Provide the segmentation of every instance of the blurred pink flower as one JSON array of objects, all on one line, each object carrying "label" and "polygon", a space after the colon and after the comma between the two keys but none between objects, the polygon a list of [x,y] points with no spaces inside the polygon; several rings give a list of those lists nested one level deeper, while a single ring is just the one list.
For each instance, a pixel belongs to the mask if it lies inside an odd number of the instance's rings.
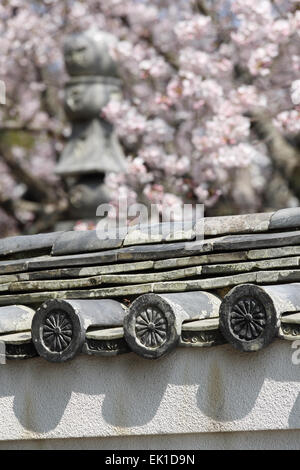
[{"label": "blurred pink flower", "polygon": [[270,74],[270,69],[272,65],[273,59],[277,56],[279,52],[277,44],[271,44],[271,43],[264,46],[258,48],[251,53],[248,63],[249,71],[254,75],[258,75],[265,76]]},{"label": "blurred pink flower", "polygon": [[175,27],[175,33],[179,41],[184,43],[184,42],[192,40],[201,38],[207,31],[207,29],[212,19],[208,16],[198,15],[194,15],[193,17],[186,20],[179,21]]},{"label": "blurred pink flower", "polygon": [[291,98],[294,105],[299,105],[300,103],[300,80],[296,80],[292,83],[291,88]]}]

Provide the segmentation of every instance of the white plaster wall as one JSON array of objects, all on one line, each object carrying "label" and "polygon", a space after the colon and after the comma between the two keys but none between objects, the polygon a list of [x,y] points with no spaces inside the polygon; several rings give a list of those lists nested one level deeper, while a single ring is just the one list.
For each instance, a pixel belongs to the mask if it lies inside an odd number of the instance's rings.
[{"label": "white plaster wall", "polygon": [[168,449],[175,450],[239,450],[243,449],[274,450],[287,449],[299,450],[300,446],[300,430],[288,430],[282,431],[277,431],[230,432],[190,434],[178,435],[166,435],[123,437],[102,437],[86,438],[64,439],[42,439],[34,440],[0,441],[0,450],[8,449],[13,450],[117,450],[164,450]]},{"label": "white plaster wall", "polygon": [[229,345],[203,350],[178,349],[166,358],[155,361],[146,360],[130,354],[112,358],[105,358],[81,356],[66,364],[51,364],[40,358],[24,361],[11,361],[0,367],[0,448],[94,448],[189,448],[242,448],[246,446],[269,448],[296,448],[300,435],[300,376],[300,367],[292,364],[290,343],[278,340],[266,349],[257,353],[239,353]]}]

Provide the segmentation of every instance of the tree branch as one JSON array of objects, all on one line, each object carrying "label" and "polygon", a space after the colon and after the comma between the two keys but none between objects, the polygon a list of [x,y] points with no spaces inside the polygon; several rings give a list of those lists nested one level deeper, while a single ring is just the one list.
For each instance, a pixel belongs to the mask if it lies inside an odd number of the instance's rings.
[{"label": "tree branch", "polygon": [[30,190],[36,194],[37,198],[43,201],[52,201],[56,199],[56,196],[52,188],[47,185],[42,181],[35,177],[16,161],[10,149],[6,146],[0,143],[0,149],[1,155],[4,161],[9,168],[16,179],[23,182],[28,188]]},{"label": "tree branch", "polygon": [[259,112],[250,113],[250,117],[252,122],[252,127],[257,136],[264,141],[267,147],[274,166],[287,181],[288,186],[295,195],[300,199],[300,151],[287,140],[272,123],[272,118],[265,113]]}]

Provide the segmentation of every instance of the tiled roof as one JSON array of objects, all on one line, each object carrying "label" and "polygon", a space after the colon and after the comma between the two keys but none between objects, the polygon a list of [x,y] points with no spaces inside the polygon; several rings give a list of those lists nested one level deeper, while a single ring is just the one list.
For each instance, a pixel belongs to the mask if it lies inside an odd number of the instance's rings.
[{"label": "tiled roof", "polygon": [[300,207],[267,213],[205,218],[183,228],[181,223],[153,225],[149,236],[149,226],[130,227],[123,237],[105,237],[95,231],[60,232],[0,239],[0,340],[5,347],[7,357],[16,358],[32,357],[38,354],[50,361],[62,361],[70,359],[79,352],[98,355],[113,355],[133,351],[147,358],[161,357],[175,347],[201,347],[217,345],[228,341],[235,347],[244,351],[256,351],[268,345],[276,336],[291,340],[300,338],[300,274],[299,267],[300,251]]}]

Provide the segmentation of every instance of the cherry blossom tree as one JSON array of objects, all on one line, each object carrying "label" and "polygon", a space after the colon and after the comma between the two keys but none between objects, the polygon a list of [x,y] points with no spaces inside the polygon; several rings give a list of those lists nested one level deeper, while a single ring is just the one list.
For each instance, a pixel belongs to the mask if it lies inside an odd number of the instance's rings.
[{"label": "cherry blossom tree", "polygon": [[257,211],[297,205],[300,196],[299,161],[300,101],[300,0],[292,0],[101,0],[2,0],[0,7],[0,78],[6,85],[6,105],[0,105],[1,124],[0,149],[0,232],[2,236],[17,232],[30,233],[51,229],[67,208],[68,202],[62,182],[54,174],[54,165],[70,132],[61,106],[65,73],[62,54],[62,44],[66,34],[94,27],[113,33],[119,39],[111,52],[117,61],[123,85],[123,100],[112,99],[102,112],[105,118],[114,124],[128,159],[127,173],[107,174],[106,183],[113,190],[117,200],[120,195],[132,202],[157,203],[162,214],[177,204],[204,202],[207,215]]}]

